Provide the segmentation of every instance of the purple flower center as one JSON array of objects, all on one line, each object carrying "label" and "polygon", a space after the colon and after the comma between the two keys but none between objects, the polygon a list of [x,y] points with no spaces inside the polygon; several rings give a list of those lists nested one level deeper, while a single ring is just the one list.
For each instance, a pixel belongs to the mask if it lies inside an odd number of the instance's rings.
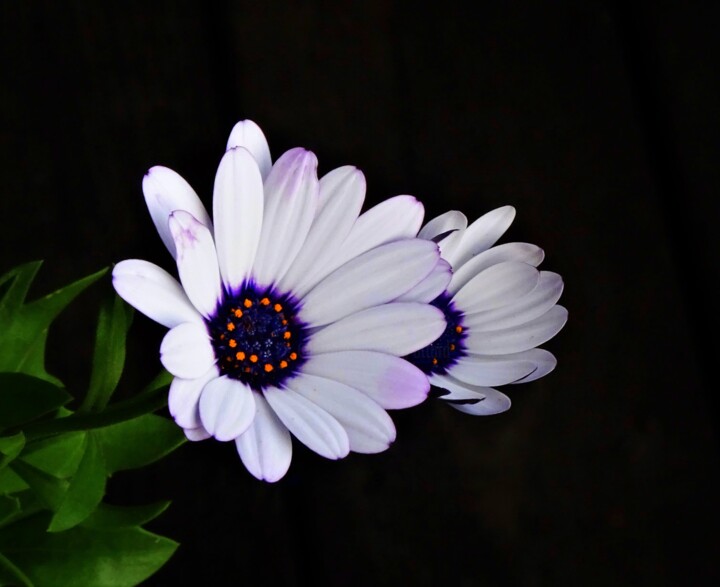
[{"label": "purple flower center", "polygon": [[448,293],[443,293],[430,304],[443,311],[447,322],[446,329],[436,341],[404,358],[427,374],[445,374],[448,370],[458,359],[466,354],[464,340],[466,336],[465,328],[462,321],[464,314],[455,308]]},{"label": "purple flower center", "polygon": [[303,352],[306,339],[306,326],[296,318],[298,304],[290,295],[278,293],[271,289],[258,290],[253,284],[247,284],[238,293],[226,294],[215,314],[207,323],[220,374],[242,381],[258,392],[269,386],[277,386],[296,373],[299,367],[304,361]]}]

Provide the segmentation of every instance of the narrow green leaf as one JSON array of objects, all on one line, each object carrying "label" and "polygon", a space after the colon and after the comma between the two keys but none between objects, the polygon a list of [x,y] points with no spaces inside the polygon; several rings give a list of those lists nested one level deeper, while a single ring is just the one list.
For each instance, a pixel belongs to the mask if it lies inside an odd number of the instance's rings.
[{"label": "narrow green leaf", "polygon": [[121,376],[124,365],[126,353],[126,341],[127,333],[132,321],[133,311],[119,296],[115,295],[112,301],[107,302],[102,305],[98,321],[91,379],[88,391],[80,411],[101,410],[105,407],[116,388]]},{"label": "narrow green leaf", "polygon": [[170,453],[185,442],[185,437],[177,425],[163,417],[152,414],[146,414],[131,420],[103,428],[97,431],[102,444],[108,473],[112,473],[122,470],[135,469],[156,461]]},{"label": "narrow green leaf", "polygon": [[42,505],[33,492],[30,489],[13,494],[0,496],[0,527],[13,523],[22,518],[33,515],[45,508]]},{"label": "narrow green leaf", "polygon": [[62,533],[44,533],[49,519],[44,515],[37,515],[0,529],[0,550],[23,571],[36,587],[76,586],[109,587],[134,587],[156,572],[172,555],[178,546],[175,542],[138,528],[130,528],[107,532],[78,526]]},{"label": "narrow green leaf", "polygon": [[0,278],[0,282],[10,282],[0,303],[0,366],[0,371],[23,372],[56,383],[56,379],[48,374],[44,367],[44,354],[48,328],[54,319],[76,296],[106,273],[107,268],[28,304],[24,303],[27,292],[40,264],[32,263],[17,268]]},{"label": "narrow green leaf", "polygon": [[20,501],[17,497],[4,495],[0,495],[0,526],[2,526],[6,521],[15,517],[21,510]]},{"label": "narrow green leaf", "polygon": [[32,442],[27,445],[21,457],[23,461],[46,473],[58,478],[65,479],[73,475],[77,469],[84,453],[86,432],[71,432]]},{"label": "narrow green leaf", "polygon": [[19,477],[25,482],[38,498],[45,507],[54,511],[58,509],[63,501],[65,493],[68,487],[68,481],[56,478],[26,463],[21,459],[16,459],[10,466]]},{"label": "narrow green leaf", "polygon": [[20,432],[12,436],[0,437],[0,471],[19,455],[25,445],[25,438],[24,433]]},{"label": "narrow green leaf", "polygon": [[114,530],[144,525],[157,517],[167,509],[171,503],[170,501],[162,501],[151,504],[139,506],[118,506],[101,503],[95,510],[92,515],[82,522],[83,527],[102,530]]},{"label": "narrow green leaf", "polygon": [[0,427],[5,428],[17,426],[36,419],[60,407],[72,399],[70,395],[62,389],[42,379],[21,373],[0,373]]},{"label": "narrow green leaf", "polygon": [[19,587],[35,587],[35,585],[15,564],[0,553],[0,586]]},{"label": "narrow green leaf", "polygon": [[73,527],[85,520],[94,510],[101,501],[105,492],[106,477],[105,464],[100,446],[94,432],[90,431],[86,436],[86,444],[83,456],[66,492],[62,503],[52,518],[48,531],[53,532],[59,532]]},{"label": "narrow green leaf", "polygon": [[0,494],[13,494],[28,489],[28,485],[13,471],[11,467],[7,467],[0,471]]}]

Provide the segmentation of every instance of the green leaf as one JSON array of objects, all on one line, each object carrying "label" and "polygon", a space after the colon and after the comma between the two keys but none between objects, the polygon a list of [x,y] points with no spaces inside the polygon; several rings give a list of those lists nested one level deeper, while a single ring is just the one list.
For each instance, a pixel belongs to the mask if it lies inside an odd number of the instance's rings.
[{"label": "green leaf", "polygon": [[106,476],[105,465],[101,449],[95,433],[91,431],[86,434],[86,444],[83,456],[65,494],[64,499],[52,518],[48,531],[55,532],[66,530],[75,526],[87,518],[95,509],[101,501],[105,492]]},{"label": "green leaf", "polygon": [[0,427],[5,428],[13,426],[17,426],[36,419],[60,407],[72,399],[69,394],[55,385],[39,378],[20,373],[0,373]]},{"label": "green leaf", "polygon": [[179,427],[166,418],[152,414],[146,414],[136,418],[97,430],[101,441],[108,473],[112,473],[122,470],[135,469],[156,461],[170,453],[184,443],[186,439]]},{"label": "green leaf", "polygon": [[0,496],[0,527],[13,523],[22,518],[33,515],[42,510],[43,506],[32,491],[28,489],[24,491],[19,492],[14,495],[8,495]]},{"label": "green leaf", "polygon": [[35,587],[33,583],[30,580],[15,564],[0,553],[0,586],[21,587]]},{"label": "green leaf", "polygon": [[159,569],[173,555],[178,543],[137,528],[130,528],[113,531],[101,531],[79,526],[58,534],[43,532],[49,519],[44,515],[37,515],[0,529],[0,551],[25,573],[35,587],[79,586],[106,587],[132,587],[139,584]]},{"label": "green leaf", "polygon": [[17,267],[0,277],[0,285],[6,285],[6,290],[0,301],[0,371],[23,372],[57,384],[58,380],[47,373],[44,366],[45,345],[49,326],[54,319],[76,296],[106,273],[107,268],[30,303],[24,303],[28,290],[42,262],[34,262]]},{"label": "green leaf", "polygon": [[17,497],[2,495],[0,495],[0,527],[8,520],[16,516],[21,510],[20,501]]},{"label": "green leaf", "polygon": [[28,485],[13,471],[11,467],[7,467],[0,471],[0,494],[11,494],[28,489]]},{"label": "green leaf", "polygon": [[25,445],[25,435],[21,432],[12,436],[0,437],[0,471],[19,455]]},{"label": "green leaf", "polygon": [[140,506],[118,506],[101,503],[92,514],[92,515],[82,522],[82,526],[88,528],[106,530],[114,530],[144,525],[157,517],[167,509],[171,503],[170,501],[161,501],[156,503]]},{"label": "green leaf", "polygon": [[68,481],[56,478],[26,463],[21,459],[16,459],[10,466],[14,471],[29,487],[45,507],[54,511],[58,509],[63,501],[65,493],[69,485]]},{"label": "green leaf", "polygon": [[113,301],[103,304],[100,311],[97,329],[92,373],[88,391],[80,411],[101,410],[105,407],[116,388],[121,376],[125,361],[127,333],[132,321],[133,311],[119,296],[115,295]]},{"label": "green leaf", "polygon": [[86,432],[71,432],[32,442],[27,445],[21,459],[36,468],[58,478],[65,479],[73,475],[77,469],[85,449],[85,438]]}]

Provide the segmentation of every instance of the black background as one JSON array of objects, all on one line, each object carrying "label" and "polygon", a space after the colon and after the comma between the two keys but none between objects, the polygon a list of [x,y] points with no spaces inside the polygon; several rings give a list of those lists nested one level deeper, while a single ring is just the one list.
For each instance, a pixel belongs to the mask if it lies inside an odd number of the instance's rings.
[{"label": "black background", "polygon": [[[154,467],[112,479],[109,498],[119,504],[171,498],[175,504],[151,527],[183,543],[173,559],[146,585],[394,585],[567,586],[719,584],[717,397],[714,387],[718,356],[715,276],[719,254],[714,227],[719,217],[718,13],[714,2],[478,2],[472,11],[445,1],[431,8],[404,2],[77,3],[3,2],[0,9],[0,231],[3,271],[25,260],[46,259],[35,290],[38,295],[124,258],[140,257],[172,267],[144,206],[140,185],[144,170],[157,163],[172,167],[190,181],[209,207],[214,174],[231,126],[247,117],[262,125],[275,158],[289,147],[304,146],[318,154],[322,173],[342,164],[355,164],[367,174],[369,204],[402,192],[423,199],[429,217],[455,207],[473,218],[499,205],[513,204],[519,213],[505,240],[536,242],[546,250],[545,267],[564,275],[570,319],[563,332],[546,346],[559,357],[558,370],[541,381],[511,389],[514,407],[502,416],[473,419],[435,401],[394,415],[399,438],[387,453],[328,462],[297,445],[290,473],[277,485],[260,484],[245,471],[231,444],[192,443]],[[48,365],[75,391],[87,384],[97,302],[111,290],[108,279],[67,311],[51,334]],[[131,333],[127,374],[121,393],[130,395],[157,371],[161,328],[138,315]]]}]

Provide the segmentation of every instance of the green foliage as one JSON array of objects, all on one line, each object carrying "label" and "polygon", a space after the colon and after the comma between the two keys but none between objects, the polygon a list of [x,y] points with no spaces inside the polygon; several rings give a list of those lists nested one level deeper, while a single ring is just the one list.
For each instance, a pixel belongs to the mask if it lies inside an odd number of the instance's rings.
[{"label": "green foliage", "polygon": [[[169,376],[164,371],[142,392],[122,402],[111,402],[123,372],[127,334],[133,313],[117,296],[100,308],[89,389],[82,395],[68,393],[59,380],[46,372],[44,364],[45,343],[52,320],[82,291],[105,274],[104,270],[27,304],[27,294],[40,263],[24,264],[0,277],[0,381],[0,585],[47,587],[59,585],[91,585],[95,587],[130,587],[143,581],[168,561],[178,544],[140,528],[167,509],[169,502],[129,507],[102,503],[108,480],[115,472],[146,466],[168,455],[185,441],[182,431],[167,419],[151,413],[164,405]],[[77,412],[69,409],[83,399]]]}]

